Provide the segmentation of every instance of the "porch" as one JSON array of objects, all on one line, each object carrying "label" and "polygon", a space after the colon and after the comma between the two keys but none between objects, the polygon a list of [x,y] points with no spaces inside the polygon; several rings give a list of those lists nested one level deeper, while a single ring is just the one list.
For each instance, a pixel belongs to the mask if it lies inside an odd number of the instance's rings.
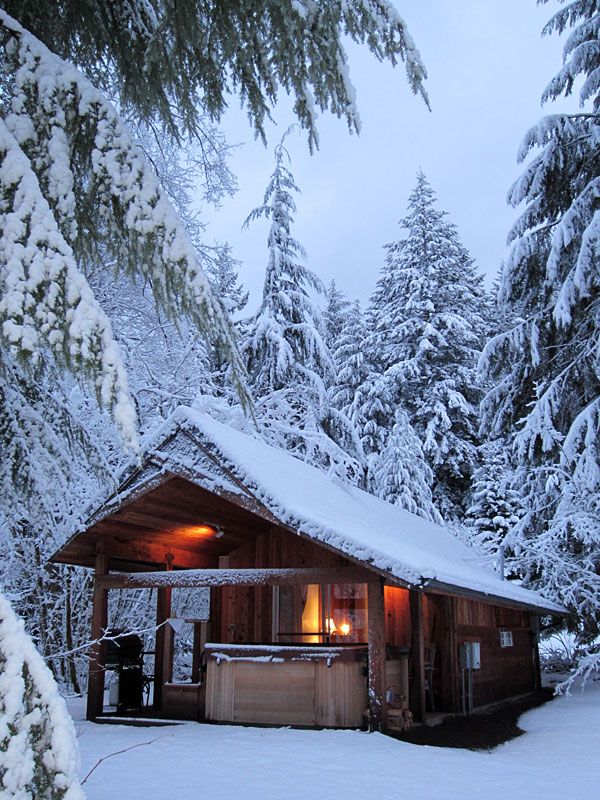
[{"label": "porch", "polygon": [[[384,580],[362,567],[245,568],[235,569],[224,567],[213,570],[175,570],[140,573],[112,573],[100,571],[105,558],[100,558],[95,580],[92,638],[100,640],[91,650],[87,719],[97,719],[106,713],[103,700],[106,669],[106,642],[101,639],[106,626],[109,591],[148,588],[156,589],[157,605],[153,716],[204,721],[315,727],[338,727],[386,730],[388,701],[394,706],[390,714],[406,713],[409,706],[409,674],[416,666],[407,646],[393,646],[386,641],[392,609],[386,614]],[[170,618],[172,588],[211,588],[211,620],[186,620],[195,628],[191,681],[173,682],[173,656],[177,646],[177,627],[185,621]],[[238,624],[227,624],[235,603],[235,594],[252,590],[255,602],[264,592],[269,596],[268,641],[239,641],[248,635],[247,618],[256,614],[256,606],[246,606],[246,616],[235,617]],[[228,641],[219,641],[219,631],[225,626]],[[422,680],[422,702],[425,709],[425,684]]]}]

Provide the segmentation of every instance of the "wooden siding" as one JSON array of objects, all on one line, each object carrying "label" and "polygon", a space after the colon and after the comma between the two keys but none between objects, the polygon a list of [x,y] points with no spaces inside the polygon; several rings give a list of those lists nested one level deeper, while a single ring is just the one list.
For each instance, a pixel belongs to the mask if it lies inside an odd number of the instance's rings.
[{"label": "wooden siding", "polygon": [[[478,706],[534,691],[535,687],[535,669],[533,637],[529,612],[502,607],[462,598],[456,598],[457,618],[457,641],[459,645],[465,641],[479,641],[481,648],[481,669],[473,671],[473,706]],[[500,633],[502,629],[511,631],[513,635],[513,647],[500,647]]]},{"label": "wooden siding", "polygon": [[386,638],[389,645],[402,647],[410,646],[411,634],[409,599],[409,590],[388,586],[384,586],[385,598],[386,620]]},{"label": "wooden siding", "polygon": [[162,715],[167,718],[199,721],[203,719],[204,715],[203,688],[198,684],[172,684],[168,683],[163,686],[162,709]]}]

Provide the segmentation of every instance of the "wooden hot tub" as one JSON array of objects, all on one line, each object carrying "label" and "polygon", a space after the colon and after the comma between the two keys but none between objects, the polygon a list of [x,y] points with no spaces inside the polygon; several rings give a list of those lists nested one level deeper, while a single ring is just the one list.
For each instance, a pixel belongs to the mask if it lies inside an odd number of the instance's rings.
[{"label": "wooden hot tub", "polygon": [[225,722],[292,725],[319,727],[354,728],[363,727],[365,723],[364,713],[368,705],[366,667],[367,645],[338,646],[332,645],[253,645],[207,644],[204,650],[207,668],[206,677],[206,720]]}]

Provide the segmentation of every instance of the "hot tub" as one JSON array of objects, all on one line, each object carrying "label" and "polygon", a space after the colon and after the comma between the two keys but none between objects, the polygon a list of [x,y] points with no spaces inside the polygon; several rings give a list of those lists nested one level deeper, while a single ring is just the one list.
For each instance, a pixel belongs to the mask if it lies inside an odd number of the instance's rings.
[{"label": "hot tub", "polygon": [[220,722],[343,728],[359,728],[365,725],[365,712],[367,708],[367,645],[336,646],[332,645],[253,645],[207,644],[204,651],[207,669],[206,676],[206,719]]}]

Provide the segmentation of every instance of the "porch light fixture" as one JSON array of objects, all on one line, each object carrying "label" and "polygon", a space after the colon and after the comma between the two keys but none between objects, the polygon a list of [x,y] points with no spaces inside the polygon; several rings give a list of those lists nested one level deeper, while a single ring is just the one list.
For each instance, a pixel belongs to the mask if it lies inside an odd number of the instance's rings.
[{"label": "porch light fixture", "polygon": [[339,628],[339,633],[344,636],[347,636],[350,632],[350,625],[347,623],[342,623]]},{"label": "porch light fixture", "polygon": [[213,536],[216,538],[223,536],[224,531],[219,527],[215,525],[205,524],[194,526],[186,528],[185,532],[196,537],[209,537]]}]

